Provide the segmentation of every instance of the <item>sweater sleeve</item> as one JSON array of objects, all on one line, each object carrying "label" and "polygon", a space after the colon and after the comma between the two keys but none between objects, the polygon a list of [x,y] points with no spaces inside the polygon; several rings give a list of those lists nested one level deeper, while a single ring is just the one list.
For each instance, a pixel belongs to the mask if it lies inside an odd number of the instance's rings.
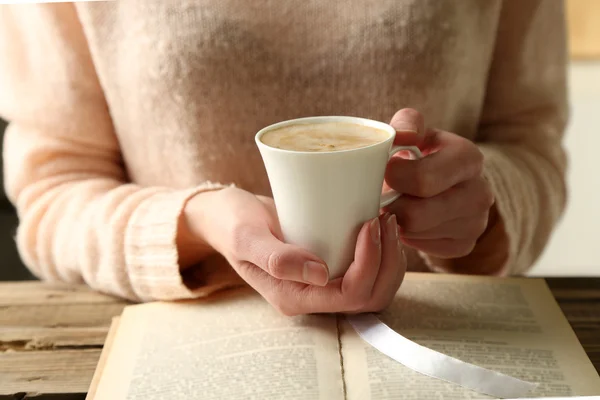
[{"label": "sweater sleeve", "polygon": [[496,198],[488,229],[480,239],[472,253],[464,258],[449,260],[426,259],[433,268],[452,272],[500,275],[521,274],[527,271],[540,255],[565,207],[566,197],[566,176],[567,161],[562,141],[568,117],[566,82],[566,38],[563,5],[561,0],[504,0],[502,6],[492,63],[490,68],[485,101],[477,141],[485,157],[484,176],[490,183]]},{"label": "sweater sleeve", "polygon": [[215,276],[203,277],[204,285],[194,290],[187,286],[180,272],[176,240],[180,214],[188,199],[201,191],[219,189],[222,185],[206,182],[195,188],[177,190],[165,187],[144,187],[128,182],[125,169],[107,105],[73,3],[0,6],[0,114],[10,122],[4,138],[4,163],[7,194],[17,209],[20,221],[16,236],[17,247],[24,262],[40,279],[85,282],[94,289],[134,300],[174,299],[195,297],[225,284],[218,270]]}]

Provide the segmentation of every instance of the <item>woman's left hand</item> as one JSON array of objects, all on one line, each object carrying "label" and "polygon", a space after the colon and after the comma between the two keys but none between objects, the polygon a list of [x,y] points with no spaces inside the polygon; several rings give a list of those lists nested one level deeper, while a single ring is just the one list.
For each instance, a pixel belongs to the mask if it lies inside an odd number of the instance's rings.
[{"label": "woman's left hand", "polygon": [[466,256],[473,250],[478,239],[486,229],[490,210],[495,201],[490,186],[482,175],[483,167],[483,155],[474,143],[453,133],[435,129],[426,130],[423,115],[412,109],[404,109],[397,112],[390,123],[397,131],[395,144],[404,145],[417,145],[426,156],[420,160],[409,160],[396,156],[390,160],[386,173],[386,184],[404,195],[387,207],[386,211],[396,214],[400,230],[401,239],[405,244],[433,257],[449,259]]}]

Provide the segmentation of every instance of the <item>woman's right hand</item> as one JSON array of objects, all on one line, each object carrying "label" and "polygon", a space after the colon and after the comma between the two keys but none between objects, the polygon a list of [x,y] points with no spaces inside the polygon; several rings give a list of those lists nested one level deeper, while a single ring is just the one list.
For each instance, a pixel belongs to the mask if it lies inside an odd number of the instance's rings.
[{"label": "woman's right hand", "polygon": [[272,199],[255,195],[237,188],[229,188],[218,191],[205,193],[196,196],[189,201],[183,213],[189,234],[199,243],[204,243],[223,255],[241,277],[279,311],[286,315],[335,312],[353,313],[382,310],[391,302],[403,279],[406,268],[406,260],[402,246],[399,241],[395,216],[386,214],[364,224],[358,238],[354,260],[344,277],[329,281],[327,267],[321,259],[300,247],[284,243]]}]

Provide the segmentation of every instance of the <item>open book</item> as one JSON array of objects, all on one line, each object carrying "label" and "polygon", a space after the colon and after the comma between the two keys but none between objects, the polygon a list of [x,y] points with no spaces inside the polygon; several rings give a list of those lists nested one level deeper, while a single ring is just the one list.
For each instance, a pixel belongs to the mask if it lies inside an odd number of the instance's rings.
[{"label": "open book", "polygon": [[[483,399],[491,397],[416,372],[389,358],[364,342],[342,315],[313,315],[290,318],[282,316],[251,289],[241,288],[220,293],[207,299],[190,302],[166,303],[159,302],[126,307],[121,317],[115,319],[88,396],[93,400],[231,399],[325,399],[329,400],[404,399]],[[378,316],[391,328],[417,343],[467,362],[540,384],[528,397],[600,395],[600,379],[543,280],[524,278],[495,278],[409,273],[391,306]]]}]

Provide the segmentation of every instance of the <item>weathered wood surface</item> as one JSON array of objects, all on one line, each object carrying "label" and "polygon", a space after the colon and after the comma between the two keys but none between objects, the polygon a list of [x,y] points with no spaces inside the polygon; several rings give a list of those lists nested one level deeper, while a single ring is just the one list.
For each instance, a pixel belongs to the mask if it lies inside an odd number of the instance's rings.
[{"label": "weathered wood surface", "polygon": [[35,282],[0,283],[0,399],[71,400],[84,400],[95,370],[113,316],[119,315],[128,303],[122,300],[94,292],[85,286]]},{"label": "weathered wood surface", "polygon": [[[0,283],[0,399],[37,400],[84,400],[113,317],[119,315],[127,303],[115,298],[96,293],[84,286],[77,286],[36,282]],[[558,302],[594,365],[600,372],[600,279],[555,278],[546,280]]]}]

